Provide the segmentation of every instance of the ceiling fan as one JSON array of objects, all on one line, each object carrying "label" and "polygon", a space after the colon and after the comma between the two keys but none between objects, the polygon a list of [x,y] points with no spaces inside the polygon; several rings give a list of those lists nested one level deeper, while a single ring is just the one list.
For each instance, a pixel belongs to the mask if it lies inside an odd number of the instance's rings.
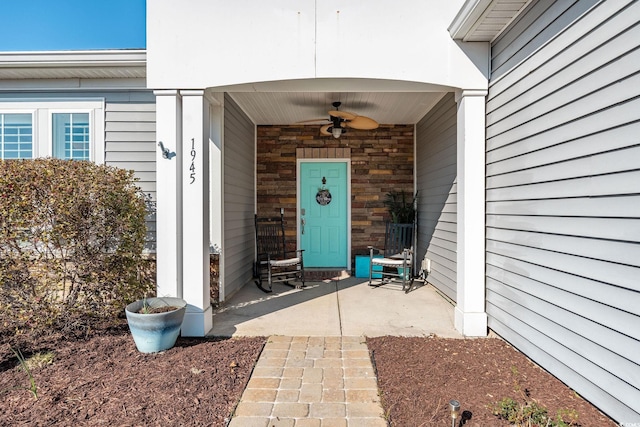
[{"label": "ceiling fan", "polygon": [[[375,129],[380,125],[374,120],[365,116],[360,116],[354,113],[339,110],[341,102],[337,101],[332,103],[332,104],[335,109],[328,111],[329,117],[329,123],[324,125],[320,128],[320,134],[328,136],[332,136],[337,139],[346,132],[347,128],[351,128],[359,130],[370,130]],[[298,123],[306,123],[322,121],[327,121],[327,119],[316,119],[304,121]]]}]

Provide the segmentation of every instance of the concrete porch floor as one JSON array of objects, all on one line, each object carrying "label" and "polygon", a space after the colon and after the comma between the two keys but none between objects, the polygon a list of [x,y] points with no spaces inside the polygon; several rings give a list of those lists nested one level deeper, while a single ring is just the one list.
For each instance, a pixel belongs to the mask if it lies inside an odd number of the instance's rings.
[{"label": "concrete porch floor", "polygon": [[431,334],[449,338],[463,338],[454,328],[454,307],[431,286],[418,282],[415,289],[406,295],[399,284],[388,284],[378,287],[368,287],[368,279],[344,276],[330,280],[307,282],[307,287],[299,290],[279,283],[273,284],[273,292],[269,294],[260,291],[252,281],[246,285],[214,311],[213,327],[208,336],[321,336],[325,337],[340,336],[427,336]]}]

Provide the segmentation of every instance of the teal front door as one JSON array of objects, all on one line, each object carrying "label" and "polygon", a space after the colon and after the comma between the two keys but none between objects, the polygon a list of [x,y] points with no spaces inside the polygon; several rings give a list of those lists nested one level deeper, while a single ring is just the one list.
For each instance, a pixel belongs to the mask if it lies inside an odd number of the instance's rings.
[{"label": "teal front door", "polygon": [[318,162],[302,161],[300,165],[300,209],[299,213],[300,221],[300,245],[304,252],[304,267],[329,268],[348,268],[348,244],[349,240],[348,219],[348,183],[347,162]]}]

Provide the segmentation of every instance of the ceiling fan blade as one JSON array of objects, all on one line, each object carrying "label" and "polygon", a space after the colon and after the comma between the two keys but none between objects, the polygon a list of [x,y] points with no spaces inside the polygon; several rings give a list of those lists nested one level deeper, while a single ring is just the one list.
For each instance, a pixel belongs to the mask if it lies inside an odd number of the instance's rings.
[{"label": "ceiling fan blade", "polygon": [[321,135],[330,136],[332,135],[331,132],[328,131],[329,127],[333,126],[330,124],[328,124],[321,127],[320,130]]},{"label": "ceiling fan blade", "polygon": [[378,128],[379,126],[378,122],[368,117],[364,116],[358,116],[353,119],[346,121],[346,125],[351,128],[361,130],[370,130]]},{"label": "ceiling fan blade", "polygon": [[300,121],[295,122],[295,124],[315,123],[323,122],[325,123],[330,120],[326,119],[328,118],[320,118],[316,119],[312,119],[308,120]]},{"label": "ceiling fan blade", "polygon": [[341,118],[345,120],[352,120],[359,116],[356,115],[356,114],[344,111],[334,110],[332,110],[328,111],[328,112],[330,116],[337,117]]}]

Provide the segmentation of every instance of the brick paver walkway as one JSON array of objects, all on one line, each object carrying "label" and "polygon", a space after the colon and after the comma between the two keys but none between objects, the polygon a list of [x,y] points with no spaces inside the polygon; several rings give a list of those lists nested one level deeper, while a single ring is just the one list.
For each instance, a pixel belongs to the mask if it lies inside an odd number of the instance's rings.
[{"label": "brick paver walkway", "polygon": [[386,427],[377,387],[377,383],[364,337],[294,337],[272,336],[268,340],[228,427]]}]

